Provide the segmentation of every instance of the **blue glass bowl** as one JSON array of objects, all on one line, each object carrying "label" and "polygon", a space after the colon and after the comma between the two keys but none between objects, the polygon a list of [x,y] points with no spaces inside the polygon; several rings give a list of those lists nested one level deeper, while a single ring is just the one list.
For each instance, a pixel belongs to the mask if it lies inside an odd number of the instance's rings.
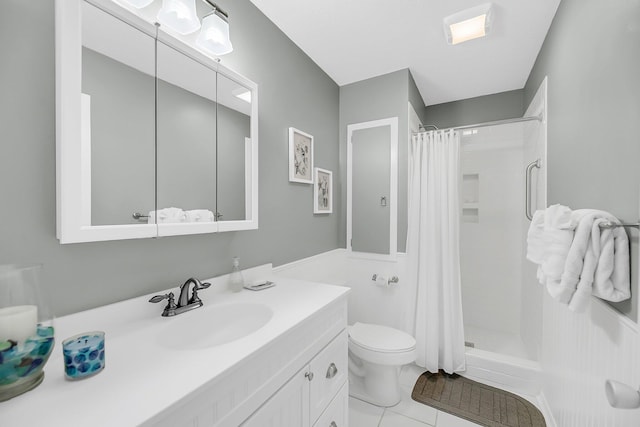
[{"label": "blue glass bowl", "polygon": [[29,338],[21,346],[12,340],[0,342],[0,401],[6,400],[12,397],[32,389],[42,382],[44,375],[43,369],[54,347],[54,327],[38,325],[37,334]]}]

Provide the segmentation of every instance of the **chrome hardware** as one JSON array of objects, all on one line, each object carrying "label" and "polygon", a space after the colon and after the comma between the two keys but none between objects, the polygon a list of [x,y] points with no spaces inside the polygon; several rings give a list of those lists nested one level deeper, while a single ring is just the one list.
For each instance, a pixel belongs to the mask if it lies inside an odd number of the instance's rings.
[{"label": "chrome hardware", "polygon": [[312,381],[314,377],[314,376],[313,372],[307,372],[306,371],[305,376],[309,381]]},{"label": "chrome hardware", "polygon": [[636,228],[640,228],[640,223],[634,223],[630,224],[626,223],[622,223],[618,224],[619,223],[605,222],[604,222],[599,224],[600,227],[604,229],[610,229],[618,227]]},{"label": "chrome hardware", "polygon": [[533,217],[531,210],[531,175],[533,168],[541,168],[541,161],[542,160],[538,159],[531,163],[526,167],[526,171],[525,175],[526,179],[525,188],[525,214],[527,219],[531,221]]},{"label": "chrome hardware", "polygon": [[132,217],[137,220],[146,219],[150,218],[149,217],[149,215],[145,215],[138,212],[136,212],[132,214]]},{"label": "chrome hardware", "polygon": [[177,306],[176,306],[173,292],[170,293],[162,295],[157,295],[151,298],[148,302],[158,303],[166,299],[168,300],[168,303],[164,310],[162,314],[163,317],[169,317],[177,315],[176,310]]},{"label": "chrome hardware", "polygon": [[[162,314],[163,317],[170,317],[201,307],[203,304],[199,297],[197,291],[208,288],[212,285],[209,283],[203,283],[194,278],[190,278],[185,283],[180,286],[180,294],[176,305],[173,292],[163,295],[157,295],[151,298],[148,302],[157,303],[167,298],[169,301]],[[189,298],[189,289],[191,284],[194,284],[191,298]]]},{"label": "chrome hardware", "polygon": [[[389,279],[387,279],[387,285],[396,284],[399,282],[399,278],[397,276],[393,276]],[[378,275],[374,273],[371,279],[374,283],[375,282],[378,280]],[[383,276],[380,278],[384,278]]]},{"label": "chrome hardware", "polygon": [[331,363],[328,368],[326,375],[326,378],[329,379],[333,378],[338,372],[338,370],[335,364],[336,363]]},{"label": "chrome hardware", "polygon": [[382,196],[380,199],[380,206],[385,207],[387,206],[387,200],[386,196]]},{"label": "chrome hardware", "polygon": [[337,423],[336,425],[335,421],[332,421],[329,427],[337,427]]}]

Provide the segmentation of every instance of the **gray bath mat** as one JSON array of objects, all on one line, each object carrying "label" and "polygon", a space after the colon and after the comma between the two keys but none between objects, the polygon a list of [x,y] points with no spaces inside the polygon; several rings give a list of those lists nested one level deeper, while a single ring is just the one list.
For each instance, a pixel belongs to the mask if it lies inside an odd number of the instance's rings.
[{"label": "gray bath mat", "polygon": [[412,392],[412,399],[419,402],[487,427],[546,427],[543,415],[536,407],[526,400],[514,394],[476,382],[455,374],[449,375],[441,371],[435,375],[427,371],[419,377]]}]

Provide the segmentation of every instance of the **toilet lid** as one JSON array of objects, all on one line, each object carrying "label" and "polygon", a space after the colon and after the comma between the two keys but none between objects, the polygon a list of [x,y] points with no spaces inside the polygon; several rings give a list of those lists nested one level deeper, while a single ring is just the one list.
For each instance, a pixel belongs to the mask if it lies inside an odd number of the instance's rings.
[{"label": "toilet lid", "polygon": [[391,352],[398,352],[412,350],[415,346],[416,342],[414,338],[407,333],[388,327],[380,325],[361,323],[357,322],[349,328],[349,336],[352,341],[360,346],[374,351]]}]

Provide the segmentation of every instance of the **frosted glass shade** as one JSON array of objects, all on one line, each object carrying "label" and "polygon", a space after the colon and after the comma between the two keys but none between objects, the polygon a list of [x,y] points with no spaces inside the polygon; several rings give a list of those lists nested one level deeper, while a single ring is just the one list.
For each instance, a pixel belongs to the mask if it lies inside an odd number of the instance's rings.
[{"label": "frosted glass shade", "polygon": [[215,12],[203,18],[202,27],[199,36],[197,37],[196,44],[201,48],[213,54],[218,56],[230,53],[233,49],[229,34],[229,27],[228,22],[219,16]]},{"label": "frosted glass shade", "polygon": [[130,5],[136,8],[140,9],[145,7],[152,3],[155,0],[119,0]]},{"label": "frosted glass shade", "polygon": [[197,15],[195,5],[195,0],[163,0],[162,8],[160,10],[157,17],[160,24],[169,27],[178,33],[184,35],[192,33],[200,28],[200,22]]}]

